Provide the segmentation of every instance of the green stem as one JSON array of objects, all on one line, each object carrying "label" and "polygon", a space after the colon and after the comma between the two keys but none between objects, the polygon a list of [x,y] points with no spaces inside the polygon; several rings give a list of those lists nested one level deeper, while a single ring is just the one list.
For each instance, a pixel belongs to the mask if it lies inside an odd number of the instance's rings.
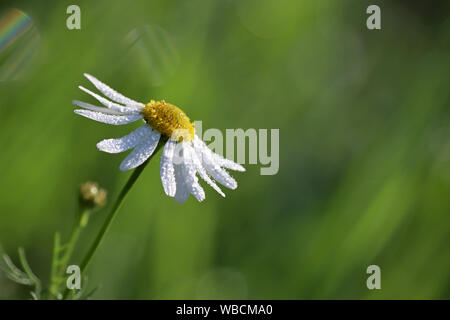
[{"label": "green stem", "polygon": [[[51,282],[49,292],[49,297],[58,298],[58,294],[60,285],[63,280],[63,275],[66,269],[75,247],[82,229],[86,226],[91,210],[86,208],[82,208],[78,215],[79,218],[73,228],[69,239],[68,243],[61,247],[60,238],[59,233],[55,233],[53,256],[51,271]],[[61,252],[65,252],[61,258],[59,256]]]},{"label": "green stem", "polygon": [[[82,275],[89,264],[91,260],[101,243],[113,220],[121,206],[126,196],[142,172],[153,157],[165,143],[162,138],[152,155],[141,165],[135,169],[122,189],[119,194],[117,198],[94,241],[86,255],[82,261],[80,267],[80,271]],[[66,288],[64,292],[63,299],[67,298],[68,294],[70,290]]]},{"label": "green stem", "polygon": [[30,267],[26,258],[25,252],[23,248],[21,246],[19,249],[19,258],[22,266],[25,272],[31,280],[35,286],[35,290],[36,298],[40,298],[41,288],[41,284],[39,279],[33,272]]},{"label": "green stem", "polygon": [[55,235],[54,240],[54,244],[52,260],[50,279],[50,286],[48,294],[48,298],[57,297],[58,286],[58,282],[56,281],[58,270],[58,266],[60,247],[60,236],[59,232],[56,232]]},{"label": "green stem", "polygon": [[75,245],[78,240],[81,230],[85,227],[87,223],[86,222],[90,214],[90,210],[89,209],[85,209],[80,213],[80,218],[78,222],[72,231],[69,242],[67,243],[67,247],[64,255],[61,261],[62,261],[63,268],[65,268],[70,258],[75,247]]}]

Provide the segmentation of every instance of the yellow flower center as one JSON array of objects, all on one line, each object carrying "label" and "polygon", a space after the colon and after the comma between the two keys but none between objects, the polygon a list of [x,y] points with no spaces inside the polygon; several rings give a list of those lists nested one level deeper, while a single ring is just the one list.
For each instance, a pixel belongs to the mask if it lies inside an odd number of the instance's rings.
[{"label": "yellow flower center", "polygon": [[142,110],[142,114],[145,121],[155,130],[169,138],[177,142],[186,141],[191,141],[194,137],[194,126],[190,121],[186,114],[179,108],[162,100],[163,101],[157,101],[151,100]]}]

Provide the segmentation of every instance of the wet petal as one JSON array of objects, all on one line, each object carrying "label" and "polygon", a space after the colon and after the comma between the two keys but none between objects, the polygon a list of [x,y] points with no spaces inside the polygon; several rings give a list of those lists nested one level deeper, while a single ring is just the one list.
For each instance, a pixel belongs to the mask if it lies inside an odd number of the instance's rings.
[{"label": "wet petal", "polygon": [[228,159],[224,158],[220,155],[215,153],[207,147],[207,146],[198,136],[194,136],[194,147],[198,153],[204,154],[208,154],[208,155],[214,162],[222,167],[230,169],[235,171],[239,171],[244,172],[245,168],[239,164],[232,161]]},{"label": "wet petal", "polygon": [[192,159],[195,169],[203,180],[208,183],[211,187],[224,197],[225,197],[225,195],[222,191],[212,179],[210,178],[202,164],[193,147],[189,146],[188,147],[189,152],[191,155]]},{"label": "wet petal", "polygon": [[196,174],[196,170],[193,161],[192,155],[189,148],[189,143],[181,143],[182,153],[182,159],[183,161],[181,165],[181,171],[186,187],[191,194],[199,201],[203,201],[205,198],[205,194],[203,189],[199,183]]},{"label": "wet petal", "polygon": [[117,111],[106,108],[93,105],[81,101],[75,100],[73,100],[72,103],[73,104],[88,110],[99,112],[106,114],[119,115],[123,115],[123,114]]},{"label": "wet petal", "polygon": [[134,122],[142,118],[141,114],[125,115],[115,115],[105,114],[101,112],[97,112],[88,110],[77,109],[73,111],[76,112],[75,113],[90,119],[100,122],[115,125],[122,125]]},{"label": "wet petal", "polygon": [[218,182],[224,186],[231,189],[236,189],[238,185],[237,184],[236,180],[223,169],[218,165],[213,164],[212,162],[206,161],[207,162],[203,162],[203,164],[207,172]]},{"label": "wet petal", "polygon": [[174,199],[177,202],[182,203],[186,202],[187,199],[189,195],[189,192],[185,184],[184,178],[181,172],[182,168],[181,164],[173,166],[175,170],[176,186],[176,191]]},{"label": "wet petal", "polygon": [[147,130],[148,125],[143,125],[135,130],[129,134],[120,138],[110,139],[106,139],[101,141],[97,144],[97,148],[101,151],[112,153],[118,153],[126,151],[134,147],[139,144],[142,140],[146,138],[147,134]]},{"label": "wet petal", "polygon": [[216,181],[228,188],[233,189],[237,189],[237,184],[236,180],[232,177],[223,169],[221,167],[218,162],[214,156],[215,155],[202,141],[203,145],[200,144],[194,140],[194,147],[198,156],[199,156],[201,162],[203,166],[209,175],[213,177]]},{"label": "wet petal", "polygon": [[120,170],[124,171],[132,169],[137,167],[147,160],[151,156],[155,149],[159,141],[160,134],[153,130],[147,125],[142,127],[144,127],[146,131],[145,136],[141,141],[129,155],[122,162],[120,166]]},{"label": "wet petal", "polygon": [[161,156],[160,169],[160,175],[164,190],[167,195],[174,198],[176,191],[176,187],[175,170],[173,162],[174,150],[177,143],[169,139],[165,145]]},{"label": "wet petal", "polygon": [[84,73],[85,77],[90,81],[91,81],[93,85],[107,97],[116,102],[124,104],[127,106],[132,107],[136,107],[136,108],[145,106],[143,104],[126,97],[120,93],[111,88],[107,85],[103,83],[91,75]]},{"label": "wet petal", "polygon": [[245,172],[246,170],[243,166],[228,159],[224,158],[218,154],[212,153],[216,156],[216,160],[219,164],[222,167],[236,171]]},{"label": "wet petal", "polygon": [[85,88],[81,86],[79,86],[80,89],[92,96],[109,109],[112,110],[116,111],[123,114],[124,113],[129,113],[127,114],[133,113],[137,113],[141,110],[134,108],[126,107],[110,101]]}]

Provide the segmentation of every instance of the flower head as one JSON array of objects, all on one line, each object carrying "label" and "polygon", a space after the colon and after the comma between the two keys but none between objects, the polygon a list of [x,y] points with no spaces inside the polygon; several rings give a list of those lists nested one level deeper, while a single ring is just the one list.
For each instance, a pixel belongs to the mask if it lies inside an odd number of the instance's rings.
[{"label": "flower head", "polygon": [[225,169],[229,169],[237,171],[246,171],[242,166],[211,151],[206,145],[195,133],[194,125],[181,109],[167,102],[151,100],[147,105],[128,98],[119,93],[89,74],[84,74],[92,83],[107,99],[81,86],[79,88],[92,96],[106,107],[100,107],[76,100],[72,103],[84,109],[74,110],[77,114],[96,121],[114,125],[122,125],[141,120],[146,123],[129,134],[120,138],[102,140],[96,145],[99,150],[110,153],[118,153],[134,149],[122,162],[119,168],[123,171],[133,169],[145,162],[155,150],[162,136],[167,139],[162,154],[160,164],[160,176],[165,193],[179,202],[185,202],[191,193],[199,202],[205,200],[205,193],[198,180],[197,174],[221,195],[225,197],[225,195],[215,182],[217,182],[228,188],[233,189],[237,188],[237,183]]}]

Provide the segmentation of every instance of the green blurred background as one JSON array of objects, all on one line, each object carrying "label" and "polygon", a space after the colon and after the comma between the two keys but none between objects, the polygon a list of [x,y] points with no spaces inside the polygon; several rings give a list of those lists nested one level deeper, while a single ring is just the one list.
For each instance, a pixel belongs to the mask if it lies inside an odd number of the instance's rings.
[{"label": "green blurred background", "polygon": [[[103,138],[120,137],[137,125],[117,127],[100,124],[75,115],[70,101],[76,99],[92,103],[93,99],[79,90],[77,85],[94,88],[81,74],[88,72],[135,100],[165,99],[179,106],[194,120],[203,120],[203,128],[280,128],[280,170],[276,176],[260,176],[260,165],[246,165],[247,173],[235,173],[240,187],[223,198],[206,186],[207,199],[201,204],[191,197],[182,205],[165,196],[159,179],[159,155],[147,167],[124,204],[88,270],[90,288],[100,285],[94,299],[193,299],[202,298],[307,299],[450,298],[450,111],[449,107],[450,25],[448,1],[305,1],[271,0],[156,1],[81,1],[81,30],[66,29],[66,7],[74,2],[2,1],[0,15],[15,7],[34,20],[34,34],[0,52],[0,108],[0,243],[16,262],[18,245],[26,248],[31,266],[45,283],[49,276],[53,236],[58,229],[66,240],[77,213],[77,189],[82,182],[93,179],[109,190],[109,200],[114,199],[130,173],[117,170],[125,154],[111,155],[99,152],[94,145]],[[94,215],[71,262],[78,263],[106,215],[108,207]],[[0,275],[0,299],[29,298],[28,291]],[[366,7],[372,3],[381,6],[382,31],[366,29]],[[381,290],[366,289],[366,268],[373,263],[381,267]]]}]

